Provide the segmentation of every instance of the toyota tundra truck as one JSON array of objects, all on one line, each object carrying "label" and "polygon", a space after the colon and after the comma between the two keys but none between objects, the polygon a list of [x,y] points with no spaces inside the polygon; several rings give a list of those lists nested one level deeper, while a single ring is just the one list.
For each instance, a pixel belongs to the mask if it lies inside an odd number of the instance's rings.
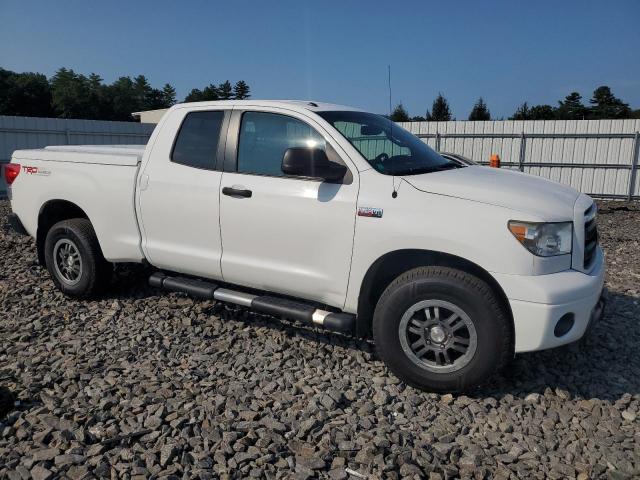
[{"label": "toyota tundra truck", "polygon": [[578,340],[602,316],[604,263],[596,226],[596,206],[591,198],[566,186],[518,172],[465,164],[445,159],[425,143],[385,117],[344,106],[302,101],[246,101],[184,103],[171,108],[157,125],[146,146],[59,146],[15,151],[4,171],[13,213],[9,222],[34,238],[39,262],[46,266],[57,289],[74,298],[94,295],[109,284],[116,262],[145,263],[153,267],[149,282],[154,287],[248,307],[255,311],[363,337],[372,336],[380,357],[394,374],[411,386],[441,393],[467,390],[487,380],[517,353],[552,348]]}]

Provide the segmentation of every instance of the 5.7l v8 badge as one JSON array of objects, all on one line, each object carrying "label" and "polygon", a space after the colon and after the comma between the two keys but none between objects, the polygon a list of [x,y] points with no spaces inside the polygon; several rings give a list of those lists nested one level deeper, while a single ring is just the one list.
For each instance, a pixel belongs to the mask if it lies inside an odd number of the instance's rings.
[{"label": "5.7l v8 badge", "polygon": [[378,218],[381,218],[383,215],[383,209],[379,208],[371,207],[359,207],[358,210],[358,216]]}]

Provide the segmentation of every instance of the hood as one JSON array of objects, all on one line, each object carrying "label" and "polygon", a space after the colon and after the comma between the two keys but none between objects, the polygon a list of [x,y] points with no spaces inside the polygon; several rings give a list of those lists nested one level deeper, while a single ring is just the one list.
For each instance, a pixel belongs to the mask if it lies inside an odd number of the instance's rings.
[{"label": "hood", "polygon": [[403,177],[404,180],[420,191],[459,198],[503,207],[535,215],[545,221],[567,221],[573,219],[574,205],[580,193],[571,188],[543,178],[514,171],[478,166],[472,166],[463,168]]}]

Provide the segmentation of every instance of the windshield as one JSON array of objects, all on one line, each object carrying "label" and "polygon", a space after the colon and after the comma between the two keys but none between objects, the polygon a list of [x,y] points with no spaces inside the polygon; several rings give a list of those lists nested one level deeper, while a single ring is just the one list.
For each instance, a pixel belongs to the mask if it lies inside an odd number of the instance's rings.
[{"label": "windshield", "polygon": [[326,111],[317,113],[334,127],[352,144],[374,169],[383,174],[390,175],[412,175],[457,168],[458,165],[444,158],[415,136],[388,119],[379,115],[355,111]]}]

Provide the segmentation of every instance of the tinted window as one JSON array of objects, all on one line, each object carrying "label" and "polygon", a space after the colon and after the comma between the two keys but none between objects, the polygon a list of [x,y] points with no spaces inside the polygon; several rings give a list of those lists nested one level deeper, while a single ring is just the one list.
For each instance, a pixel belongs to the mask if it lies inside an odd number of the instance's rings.
[{"label": "tinted window", "polygon": [[284,175],[281,169],[281,165],[284,153],[288,148],[297,147],[312,147],[325,149],[325,142],[322,136],[305,123],[292,117],[277,114],[258,112],[248,112],[243,115],[239,137],[238,158],[238,172],[278,176]]},{"label": "tinted window", "polygon": [[432,172],[458,167],[459,165],[444,158],[428,146],[424,142],[398,125],[381,116],[363,112],[353,111],[326,111],[317,113],[334,126],[339,133],[345,137],[378,172],[389,175],[408,175]]},{"label": "tinted window", "polygon": [[224,113],[220,111],[207,111],[205,112],[194,112],[188,113],[183,122],[179,131],[172,153],[171,160],[176,163],[203,169],[215,169],[217,152],[221,126],[223,121]]}]

